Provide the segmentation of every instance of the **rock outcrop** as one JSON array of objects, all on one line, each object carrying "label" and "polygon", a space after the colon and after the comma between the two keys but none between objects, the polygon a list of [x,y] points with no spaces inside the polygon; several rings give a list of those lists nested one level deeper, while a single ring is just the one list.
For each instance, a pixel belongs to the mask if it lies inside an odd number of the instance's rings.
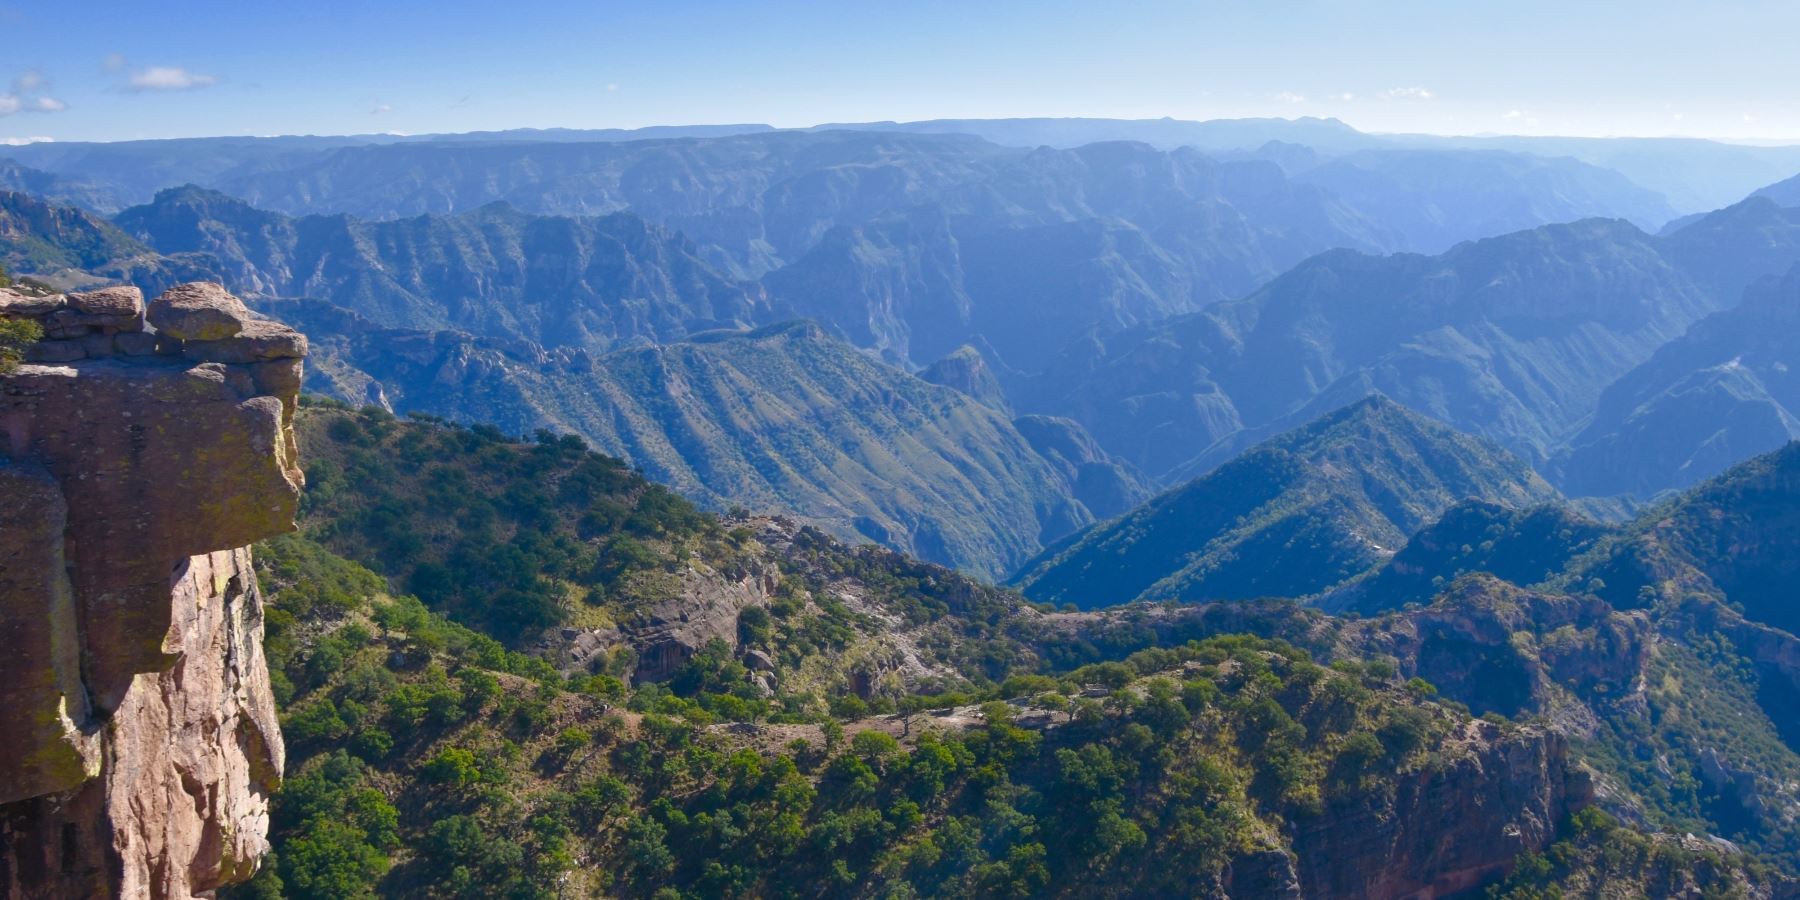
[{"label": "rock outcrop", "polygon": [[292,529],[302,482],[292,425],[306,341],[290,329],[257,319],[215,284],[174,289],[148,307],[131,287],[48,297],[0,296],[0,316],[35,318],[46,333],[15,372],[0,377],[0,634],[9,652],[0,658],[0,889],[7,898],[76,897],[183,898],[250,877],[267,848],[268,796],[278,784],[284,755],[261,644],[262,608],[247,544]]},{"label": "rock outcrop", "polygon": [[617,648],[628,647],[634,659],[631,675],[634,684],[666,680],[712,640],[719,640],[735,650],[739,645],[738,616],[750,606],[766,606],[781,578],[778,568],[760,562],[736,572],[719,572],[691,567],[674,576],[669,597],[647,605],[620,626],[595,629],[566,628],[545,640],[539,648],[566,672],[597,671]]},{"label": "rock outcrop", "polygon": [[[1293,842],[1303,897],[1403,897],[1417,900],[1466,894],[1509,872],[1520,854],[1540,851],[1554,840],[1558,826],[1568,814],[1591,803],[1592,789],[1587,771],[1569,762],[1566,740],[1558,732],[1527,729],[1509,736],[1492,724],[1476,721],[1438,748],[1450,762],[1402,776],[1393,795],[1359,795],[1329,807],[1323,815],[1295,824]],[[1461,745],[1454,754],[1445,747]]]}]

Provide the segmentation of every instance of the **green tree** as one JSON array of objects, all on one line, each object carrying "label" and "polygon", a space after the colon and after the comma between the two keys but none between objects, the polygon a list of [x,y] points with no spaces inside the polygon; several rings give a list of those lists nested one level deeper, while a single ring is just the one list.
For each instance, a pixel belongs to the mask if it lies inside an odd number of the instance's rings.
[{"label": "green tree", "polygon": [[290,895],[301,900],[340,900],[374,896],[373,886],[388,867],[388,858],[367,841],[364,831],[348,823],[322,817],[311,820],[302,832],[286,842],[281,854],[283,883]]},{"label": "green tree", "polygon": [[466,787],[479,781],[482,773],[474,753],[465,748],[447,748],[425,763],[421,771],[429,780],[459,788]]},{"label": "green tree", "polygon": [[42,338],[43,333],[40,325],[33,320],[0,320],[0,374],[8,374],[16,370],[23,361],[28,348]]}]

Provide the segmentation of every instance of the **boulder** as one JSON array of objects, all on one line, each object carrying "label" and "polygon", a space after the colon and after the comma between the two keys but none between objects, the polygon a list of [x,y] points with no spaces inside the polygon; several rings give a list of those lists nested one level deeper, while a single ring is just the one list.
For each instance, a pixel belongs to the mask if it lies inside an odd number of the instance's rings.
[{"label": "boulder", "polygon": [[252,317],[247,307],[221,285],[208,282],[198,282],[172,287],[150,303],[147,315],[149,321],[159,332],[184,341],[221,341],[238,335]]},{"label": "boulder", "polygon": [[80,339],[80,343],[87,358],[98,359],[113,355],[115,348],[115,336],[102,333],[100,334],[90,334]]},{"label": "boulder", "polygon": [[268,360],[286,359],[291,360],[303,358],[308,350],[305,336],[281,323],[262,319],[249,319],[241,322],[241,330],[234,336],[221,340],[188,340],[184,342],[183,353],[187,358],[202,362],[245,364]]},{"label": "boulder", "polygon": [[44,317],[42,321],[44,336],[51,339],[69,339],[82,337],[90,333],[90,327],[84,315],[72,309],[64,308],[55,311]]},{"label": "boulder", "polygon": [[86,354],[81,341],[47,340],[36,342],[26,349],[26,362],[52,364],[69,362],[85,358]]},{"label": "boulder", "polygon": [[746,652],[743,657],[743,663],[747,668],[757,671],[772,671],[776,668],[774,660],[765,652],[753,649]]},{"label": "boulder", "polygon": [[156,351],[157,338],[154,334],[139,331],[122,333],[114,337],[114,345],[117,352],[129,356],[146,356],[153,355]]},{"label": "boulder", "polygon": [[117,317],[137,317],[144,313],[143,291],[134,286],[116,286],[91,291],[70,293],[67,297],[68,305],[79,312],[87,315]]},{"label": "boulder", "polygon": [[61,295],[54,295],[38,297],[25,295],[9,289],[0,288],[0,315],[16,317],[37,317],[46,315],[60,308],[65,304],[66,298]]}]

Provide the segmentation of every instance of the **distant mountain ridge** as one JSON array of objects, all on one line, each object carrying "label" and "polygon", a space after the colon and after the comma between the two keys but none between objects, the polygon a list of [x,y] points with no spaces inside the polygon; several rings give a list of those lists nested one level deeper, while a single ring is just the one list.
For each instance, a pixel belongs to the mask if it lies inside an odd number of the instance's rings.
[{"label": "distant mountain ridge", "polygon": [[16,273],[48,272],[65,268],[85,269],[101,267],[115,260],[148,253],[148,249],[111,223],[73,208],[53,205],[31,194],[0,190],[0,262]]},{"label": "distant mountain ridge", "polygon": [[1377,258],[1343,250],[1314,257],[1242,300],[1108,336],[1098,333],[1070,344],[1045,376],[1015,381],[1011,392],[1020,410],[1065,415],[1082,422],[1102,444],[1160,479],[1192,478],[1231,458],[1253,443],[1374,390],[1543,464],[1581,427],[1607,387],[1704,316],[1734,305],[1752,280],[1800,262],[1800,221],[1765,202],[1724,210],[1666,237],[1654,238],[1625,222],[1595,220],[1546,227],[1461,245],[1435,258],[1406,254]]},{"label": "distant mountain ridge", "polygon": [[[965,137],[787,133],[716,140],[556,146],[540,161],[531,145],[407,145],[358,148],[356,154],[401,154],[457,168],[466,163],[501,167],[493,180],[504,184],[512,164],[530,164],[518,177],[543,179],[540,165],[562,160],[593,194],[559,194],[557,217],[520,213],[509,224],[492,204],[468,213],[374,223],[333,215],[292,219],[192,186],[159,194],[154,202],[122,212],[119,222],[165,253],[205,251],[237,264],[239,289],[273,295],[322,297],[394,326],[490,328],[436,308],[458,301],[582,305],[584,294],[626,291],[613,271],[578,279],[564,261],[598,224],[644,219],[673,277],[731,283],[749,299],[711,313],[720,326],[812,317],[895,362],[923,366],[967,342],[985,340],[1013,365],[1041,365],[1044,354],[1092,324],[1111,329],[1189,311],[1245,291],[1312,252],[1331,246],[1384,247],[1381,230],[1314,188],[1292,185],[1267,162],[1217,163],[1191,151],[1163,154],[1135,144],[1021,155]],[[668,289],[645,292],[656,312],[672,303],[714,307]],[[636,327],[626,336],[671,337],[671,329]],[[539,332],[527,336],[548,344],[562,343]],[[528,242],[531,232],[553,232],[541,242]],[[543,256],[547,272],[525,266]],[[392,186],[377,178],[372,196]],[[614,210],[596,221],[585,213]]]},{"label": "distant mountain ridge", "polygon": [[[1565,157],[1618,172],[1639,185],[1668,197],[1679,213],[1702,212],[1735,202],[1753,191],[1800,171],[1800,147],[1756,146],[1678,138],[1571,138],[1515,136],[1451,136],[1362,133],[1339,120],[1308,117],[1193,121],[1165,119],[1043,118],[933,120],[906,122],[829,123],[798,132],[852,131],[920,135],[970,134],[1003,146],[1071,148],[1096,142],[1138,141],[1166,150],[1190,146],[1215,155],[1247,154],[1273,142],[1312,148],[1328,157],[1372,150],[1487,150],[1529,155],[1542,159]],[[368,134],[332,137],[202,138],[96,144],[79,142],[30,145],[8,151],[27,166],[108,186],[113,205],[92,208],[109,214],[129,204],[146,202],[157,190],[192,181],[225,190],[260,173],[302,166],[307,160],[346,147],[421,144],[596,144],[675,138],[716,138],[780,131],[759,123],[612,129],[529,128],[460,134]]]},{"label": "distant mountain ridge", "polygon": [[114,189],[77,178],[70,178],[28,167],[0,156],[0,190],[25,193],[44,201],[60,205],[75,207],[85,211],[112,211],[124,206]]},{"label": "distant mountain ridge", "polygon": [[[753,321],[812,318],[893,361],[920,367],[975,339],[985,341],[1007,366],[1033,372],[1050,363],[1054,350],[1091,326],[1110,332],[1190,312],[1243,295],[1312,254],[1335,248],[1387,251],[1409,247],[1433,249],[1466,237],[1587,215],[1629,216],[1651,225],[1673,214],[1656,197],[1613,173],[1579,163],[1491,151],[1363,151],[1290,176],[1276,162],[1252,157],[1214,159],[1189,147],[1161,151],[1141,142],[1107,141],[1067,149],[1002,147],[971,135],[873,131],[727,133],[717,137],[589,142],[471,141],[382,142],[264,153],[259,164],[208,181],[251,206],[319,216],[310,230],[278,240],[327,239],[325,220],[345,213],[366,219],[489,216],[500,201],[531,215],[586,218],[628,212],[692,242],[681,250],[729,281],[759,283],[774,311]],[[127,228],[168,254],[212,243],[227,259],[263,240],[230,232],[274,228],[217,197],[198,203],[191,187],[120,215]],[[361,222],[349,230],[392,237],[364,241],[412,294],[502,287],[483,256],[409,245],[448,240],[385,222]],[[393,325],[444,326],[443,316],[405,323],[343,291],[346,278],[365,278],[357,292],[394,292],[381,275],[281,272],[282,260],[256,260],[242,275],[285,283],[276,294],[321,296]],[[212,207],[220,224],[197,229],[213,240],[195,240],[191,215],[164,206]],[[422,263],[392,256],[442,257],[440,279],[408,274]],[[269,251],[309,260],[323,251],[294,246]],[[583,291],[555,278],[534,292]],[[747,324],[751,319],[720,314],[718,324]],[[553,305],[564,297],[519,295]],[[325,263],[349,257],[347,245]]]},{"label": "distant mountain ridge", "polygon": [[1521,461],[1486,443],[1460,434],[1383,397],[1373,396],[1333,412],[1300,429],[1259,445],[1216,471],[1164,493],[1122,517],[1098,525],[1052,549],[1023,569],[1014,581],[1028,597],[1038,601],[1111,604],[1142,600],[1202,601],[1307,596],[1323,592],[1375,566],[1455,503],[1472,498],[1522,507],[1558,499],[1560,495]]},{"label": "distant mountain ridge", "polygon": [[326,298],[386,327],[429,329],[454,328],[491,337],[602,351],[634,341],[676,340],[698,331],[745,325],[765,316],[759,290],[729,282],[699,258],[691,242],[627,212],[592,218],[531,216],[499,203],[458,216],[425,216],[389,222],[364,222],[345,216],[312,216],[296,219],[258,209],[220,193],[190,186],[161,192],[152,204],[128,209],[116,218],[118,225],[167,255],[203,254],[221,262],[231,287],[249,296]]},{"label": "distant mountain ridge", "polygon": [[1703,319],[1605,390],[1592,420],[1552,467],[1573,492],[1602,495],[1628,493],[1646,497],[1664,489],[1691,487],[1748,458],[1776,449],[1800,437],[1800,269],[1799,265],[1781,280],[1769,279],[1752,289],[1741,304]]},{"label": "distant mountain ridge", "polygon": [[309,388],[362,403],[374,398],[400,409],[497,424],[519,434],[542,428],[574,433],[711,507],[791,512],[844,537],[873,540],[929,560],[991,577],[1004,575],[1056,538],[1094,520],[1084,497],[1110,512],[1133,505],[1147,493],[1130,474],[1102,455],[1073,459],[1040,451],[1005,414],[949,388],[931,384],[856,351],[809,322],[784,323],[749,331],[714,331],[681,342],[596,355],[566,348],[547,352],[528,342],[510,347],[452,332],[392,331],[370,327],[345,310],[310,301],[265,304],[262,309],[307,331],[317,349]]},{"label": "distant mountain ridge", "polygon": [[1784,207],[1800,207],[1800,174],[1790,178],[1757,190],[1751,197],[1764,197]]},{"label": "distant mountain ridge", "polygon": [[1325,188],[1371,218],[1400,233],[1403,247],[1423,252],[1441,252],[1461,242],[1554,223],[1597,217],[1622,218],[1653,232],[1678,214],[1663,195],[1638,185],[1620,173],[1565,157],[1547,158],[1495,149],[1383,149],[1357,151],[1295,172],[1296,180]]}]

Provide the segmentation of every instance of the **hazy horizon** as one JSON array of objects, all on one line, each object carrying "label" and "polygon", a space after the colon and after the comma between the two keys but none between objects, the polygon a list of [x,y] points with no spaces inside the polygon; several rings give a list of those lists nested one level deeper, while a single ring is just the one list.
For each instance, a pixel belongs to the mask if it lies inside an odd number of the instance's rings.
[{"label": "hazy horizon", "polygon": [[1260,120],[1294,122],[1309,120],[1335,121],[1366,135],[1378,137],[1414,137],[1464,139],[1536,138],[1594,140],[1694,140],[1746,146],[1800,146],[1800,135],[1790,138],[1767,138],[1743,136],[1714,136],[1673,133],[1651,134],[1585,134],[1490,131],[1480,132],[1380,130],[1360,127],[1338,116],[1238,116],[1195,119],[1173,116],[1041,115],[1024,114],[985,116],[937,116],[918,119],[877,118],[789,124],[747,120],[576,125],[528,123],[502,127],[413,132],[384,130],[247,133],[205,133],[135,137],[61,139],[48,135],[0,137],[0,147],[44,143],[124,143],[133,141],[248,138],[415,137],[492,133],[594,131],[628,132],[666,128],[767,127],[777,131],[803,131],[837,125],[849,127],[888,123],[903,125],[937,121],[1099,121],[1144,122],[1168,121],[1197,123]]},{"label": "hazy horizon", "polygon": [[301,9],[201,1],[181,9],[0,2],[0,24],[18,38],[0,75],[0,141],[69,141],[282,134],[454,133],[525,128],[609,128],[754,122],[792,129],[827,122],[977,118],[1215,119],[1329,117],[1377,134],[1681,137],[1750,142],[1800,142],[1800,101],[1784,89],[1800,78],[1800,58],[1786,51],[1779,36],[1800,30],[1800,7],[1762,0],[1708,8],[1702,17],[1688,4],[1604,2],[1572,6],[1536,0],[1490,8],[1464,8],[1414,0],[1367,3],[1321,0],[1251,6],[1154,0],[1111,10],[1075,3],[909,4],[849,10],[792,0],[748,7],[709,0],[644,7],[559,1],[502,9],[474,2],[354,4],[328,0]]}]

